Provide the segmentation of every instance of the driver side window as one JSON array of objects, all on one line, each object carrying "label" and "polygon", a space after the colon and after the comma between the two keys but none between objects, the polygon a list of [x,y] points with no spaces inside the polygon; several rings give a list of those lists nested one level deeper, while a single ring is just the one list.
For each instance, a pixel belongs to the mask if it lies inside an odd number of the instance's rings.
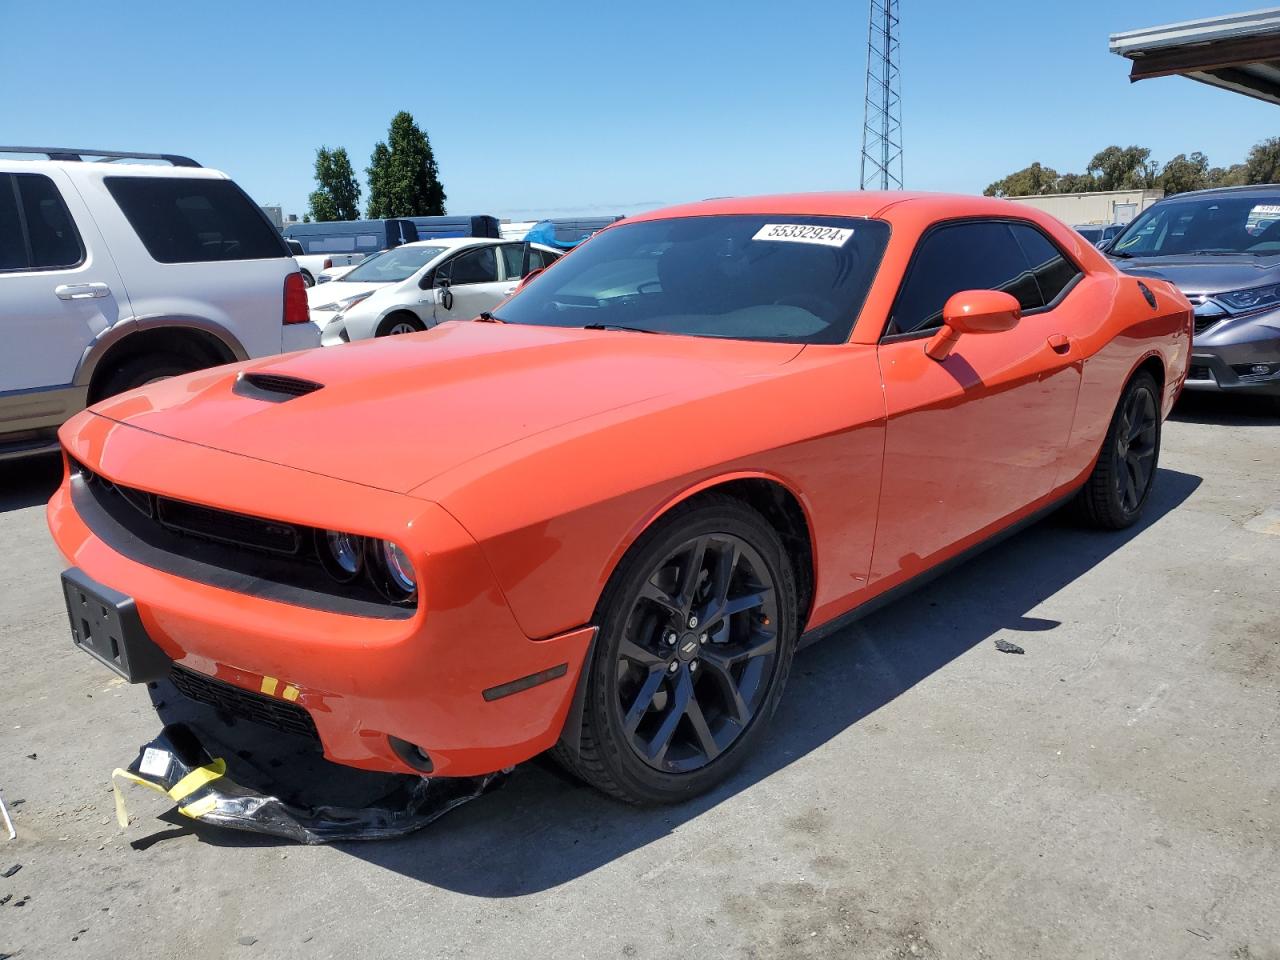
[{"label": "driver side window", "polygon": [[485,246],[463,252],[439,268],[436,274],[437,282],[442,279],[448,280],[453,285],[497,282],[497,258],[494,246]]},{"label": "driver side window", "polygon": [[998,290],[1014,295],[1025,312],[1045,305],[1034,271],[1008,223],[1000,221],[964,221],[933,228],[922,239],[910,264],[894,305],[886,336],[924,332],[941,327],[943,306],[952,295],[963,290]]}]

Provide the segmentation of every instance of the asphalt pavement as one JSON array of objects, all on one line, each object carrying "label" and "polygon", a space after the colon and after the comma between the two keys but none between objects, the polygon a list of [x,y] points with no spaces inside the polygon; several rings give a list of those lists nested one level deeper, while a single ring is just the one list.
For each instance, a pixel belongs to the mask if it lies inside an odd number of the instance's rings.
[{"label": "asphalt pavement", "polygon": [[[1118,535],[1086,531],[1052,517],[799,656],[772,733],[738,776],[711,796],[674,809],[629,809],[572,782],[542,760],[521,766],[507,784],[404,840],[305,847],[191,825],[153,794],[130,793],[133,824],[117,828],[108,776],[158,730],[147,696],[72,648],[58,583],[62,562],[47,536],[42,506],[59,478],[54,461],[0,464],[0,656],[0,785],[19,837],[0,841],[0,957],[325,958],[701,957],[1214,958],[1278,960],[1280,946],[1280,419],[1265,406],[1235,399],[1189,398],[1166,426],[1160,474],[1143,522]],[[999,651],[997,639],[1023,647],[1023,656]]]}]

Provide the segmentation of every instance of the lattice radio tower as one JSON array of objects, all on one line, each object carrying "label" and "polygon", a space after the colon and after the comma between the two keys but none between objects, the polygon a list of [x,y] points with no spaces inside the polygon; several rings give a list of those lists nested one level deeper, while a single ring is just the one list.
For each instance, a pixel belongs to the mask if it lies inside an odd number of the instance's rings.
[{"label": "lattice radio tower", "polygon": [[870,0],[860,183],[862,189],[902,189],[902,130],[900,84],[899,0]]}]

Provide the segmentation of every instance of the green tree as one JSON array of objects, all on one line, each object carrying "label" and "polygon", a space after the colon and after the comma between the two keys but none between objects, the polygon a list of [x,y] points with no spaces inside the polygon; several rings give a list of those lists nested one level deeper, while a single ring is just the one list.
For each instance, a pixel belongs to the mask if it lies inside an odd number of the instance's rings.
[{"label": "green tree", "polygon": [[408,112],[400,111],[392,120],[387,141],[376,143],[367,172],[370,190],[367,216],[371,218],[442,215],[445,211],[446,196],[428,137]]},{"label": "green tree", "polygon": [[1156,165],[1150,161],[1150,149],[1136,146],[1122,147],[1112,145],[1094,155],[1086,169],[1096,180],[1098,190],[1106,191],[1155,187],[1157,178]]},{"label": "green tree", "polygon": [[1055,192],[1064,193],[1078,193],[1094,191],[1098,189],[1095,178],[1091,174],[1064,173],[1058,180]]},{"label": "green tree", "polygon": [[1037,161],[1027,167],[1013,173],[989,185],[984,191],[984,195],[995,197],[1027,196],[1055,192],[1059,176],[1052,168],[1044,167]]},{"label": "green tree", "polygon": [[1249,184],[1264,184],[1280,182],[1280,137],[1273,137],[1258,143],[1251,150],[1244,164],[1245,182]]},{"label": "green tree", "polygon": [[385,143],[379,142],[375,145],[371,158],[370,166],[366,169],[369,187],[369,201],[366,215],[371,219],[380,219],[388,216],[389,202],[387,182],[390,162],[390,151]]},{"label": "green tree", "polygon": [[1221,167],[1210,168],[1206,176],[1207,186],[1212,187],[1237,186],[1248,183],[1246,176],[1246,164],[1238,163],[1225,168]]},{"label": "green tree", "polygon": [[309,195],[310,216],[316,221],[353,220],[359,217],[360,186],[355,176],[346,150],[342,146],[331,151],[323,146],[317,150],[314,173],[318,188]]},{"label": "green tree", "polygon": [[1185,154],[1178,154],[1164,165],[1159,178],[1159,185],[1169,195],[1207,188],[1210,184],[1209,175],[1210,171],[1207,157],[1202,152],[1193,152],[1189,157]]}]

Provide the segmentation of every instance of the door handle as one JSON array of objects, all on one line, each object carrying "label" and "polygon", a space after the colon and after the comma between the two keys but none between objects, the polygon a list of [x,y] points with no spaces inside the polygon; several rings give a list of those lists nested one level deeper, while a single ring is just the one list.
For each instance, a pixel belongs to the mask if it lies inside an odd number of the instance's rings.
[{"label": "door handle", "polygon": [[107,283],[97,282],[74,284],[65,284],[55,287],[54,293],[61,300],[78,300],[100,298],[104,298],[110,295],[111,291]]},{"label": "door handle", "polygon": [[1063,354],[1069,353],[1071,348],[1071,341],[1066,335],[1060,334],[1055,334],[1048,337],[1047,341],[1049,345],[1056,353]]}]

